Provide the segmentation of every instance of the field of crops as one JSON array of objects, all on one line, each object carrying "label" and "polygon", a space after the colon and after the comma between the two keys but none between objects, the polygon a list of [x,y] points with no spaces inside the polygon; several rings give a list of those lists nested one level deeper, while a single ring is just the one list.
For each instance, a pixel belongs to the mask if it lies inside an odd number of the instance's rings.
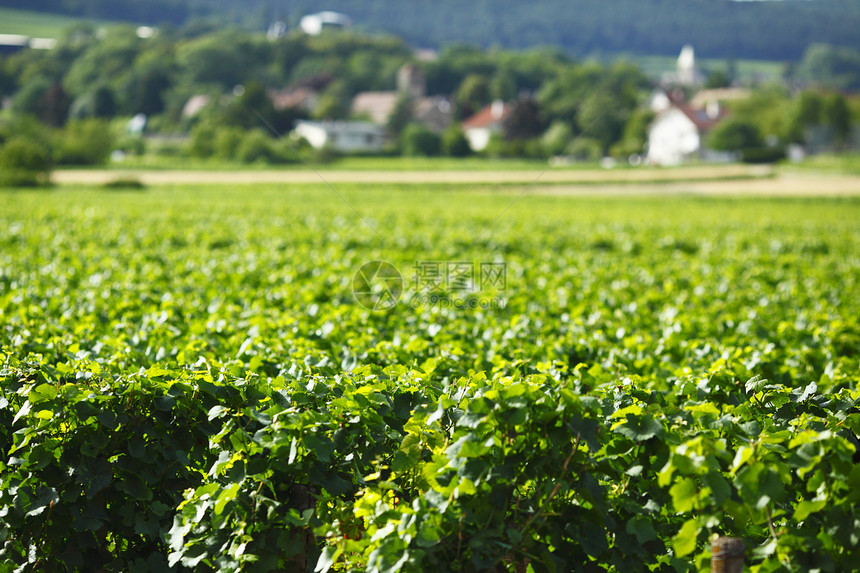
[{"label": "field of crops", "polygon": [[745,539],[748,571],[860,571],[860,198],[599,197],[523,196],[485,186],[308,184],[304,185],[156,186],[139,192],[63,186],[50,191],[0,191],[0,571],[526,571],[707,571],[713,534]]}]

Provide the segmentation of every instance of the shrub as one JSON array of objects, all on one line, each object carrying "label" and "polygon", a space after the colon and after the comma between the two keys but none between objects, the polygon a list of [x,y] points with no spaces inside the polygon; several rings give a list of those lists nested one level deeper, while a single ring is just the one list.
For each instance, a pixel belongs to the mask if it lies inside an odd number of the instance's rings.
[{"label": "shrub", "polygon": [[283,158],[274,144],[275,143],[264,131],[257,129],[248,131],[241,141],[236,151],[236,159],[243,163],[253,163],[257,162],[272,163],[281,163]]},{"label": "shrub", "polygon": [[215,152],[215,138],[217,130],[215,126],[206,122],[200,122],[192,130],[189,145],[189,154],[195,157],[205,158],[212,157]]},{"label": "shrub", "polygon": [[132,191],[143,190],[147,187],[138,179],[129,177],[120,177],[104,183],[103,188],[110,190],[128,190]]},{"label": "shrub", "polygon": [[15,563],[23,570],[167,570],[164,536],[172,524],[174,508],[181,502],[184,489],[197,486],[204,469],[211,464],[207,443],[214,431],[206,416],[206,398],[199,395],[198,385],[158,383],[142,375],[131,383],[111,387],[78,383],[54,383],[49,372],[30,371],[17,382],[5,381],[2,388],[8,397],[15,390],[21,396],[11,404],[17,411],[28,412],[24,402],[38,406],[39,417],[23,415],[4,421],[4,431],[17,432],[21,439],[5,440],[4,454],[15,456],[17,463],[0,471],[0,531],[6,541],[0,552],[2,567]]},{"label": "shrub", "polygon": [[115,149],[130,155],[140,156],[145,154],[146,150],[146,143],[142,137],[130,135],[125,135],[118,140],[115,145]]},{"label": "shrub", "polygon": [[556,120],[544,134],[541,139],[546,151],[550,155],[561,155],[573,137],[573,131],[568,123]]},{"label": "shrub", "polygon": [[236,159],[238,148],[244,137],[244,130],[240,128],[230,127],[223,127],[215,129],[213,144],[213,156],[221,159],[230,160]]},{"label": "shrub", "polygon": [[451,126],[442,134],[441,145],[443,154],[452,157],[465,157],[471,154],[472,150],[469,143],[462,130],[456,126]]},{"label": "shrub", "polygon": [[0,186],[29,186],[44,185],[49,182],[51,167],[50,151],[46,146],[30,138],[20,136],[10,139],[0,150]]},{"label": "shrub", "polygon": [[113,148],[114,138],[107,121],[96,119],[71,120],[64,129],[57,131],[55,136],[54,159],[58,165],[100,165],[106,163]]},{"label": "shrub", "polygon": [[602,155],[602,148],[600,142],[594,139],[585,137],[578,137],[571,142],[565,149],[565,154],[579,161],[596,161],[600,159]]},{"label": "shrub", "polygon": [[759,148],[763,146],[763,139],[759,128],[753,123],[739,119],[728,119],[715,127],[708,137],[708,143],[711,148],[721,151],[736,151],[744,149],[748,149]]},{"label": "shrub", "polygon": [[742,161],[746,163],[773,163],[781,160],[786,157],[786,153],[784,147],[769,147],[767,148],[755,148],[745,149],[741,151]]},{"label": "shrub", "polygon": [[440,137],[424,125],[412,123],[406,127],[401,135],[401,145],[403,155],[410,156],[434,156],[439,155],[442,143]]}]

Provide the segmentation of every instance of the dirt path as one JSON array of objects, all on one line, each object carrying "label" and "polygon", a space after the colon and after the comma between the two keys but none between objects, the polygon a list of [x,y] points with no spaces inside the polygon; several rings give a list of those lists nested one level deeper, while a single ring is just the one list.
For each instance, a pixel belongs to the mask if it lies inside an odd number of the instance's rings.
[{"label": "dirt path", "polygon": [[804,173],[775,173],[770,167],[734,165],[730,166],[700,166],[670,169],[594,170],[548,169],[543,171],[361,171],[267,170],[263,171],[147,170],[59,170],[52,175],[57,184],[98,185],[121,178],[136,179],[148,185],[191,184],[223,184],[232,185],[255,184],[385,184],[512,185],[510,191],[549,195],[634,194],[779,195],[860,195],[860,176]]},{"label": "dirt path", "polygon": [[748,195],[761,196],[860,196],[860,176],[820,174],[780,174],[770,178],[648,183],[617,185],[619,184],[595,185],[551,185],[535,186],[526,191],[531,194],[560,196],[565,195],[676,195],[680,194],[742,196]]},{"label": "dirt path", "polygon": [[603,170],[595,169],[583,170],[548,168],[544,170],[476,171],[456,170],[434,171],[359,171],[299,169],[230,171],[186,170],[59,170],[53,173],[53,180],[59,184],[100,184],[120,178],[135,178],[146,184],[252,184],[273,183],[296,184],[333,183],[448,184],[508,184],[617,183],[663,181],[680,181],[725,178],[760,178],[772,174],[769,167],[734,165],[730,166],[703,166],[668,169]]}]

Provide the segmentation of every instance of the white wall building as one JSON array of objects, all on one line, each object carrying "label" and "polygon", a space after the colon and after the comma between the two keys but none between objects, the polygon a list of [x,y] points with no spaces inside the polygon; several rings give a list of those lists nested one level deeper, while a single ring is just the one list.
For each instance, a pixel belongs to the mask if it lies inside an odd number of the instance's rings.
[{"label": "white wall building", "polygon": [[322,122],[308,121],[297,121],[293,132],[295,136],[305,138],[314,148],[319,149],[326,147],[345,153],[371,152],[381,151],[385,141],[383,128],[370,122],[348,121],[326,121]]},{"label": "white wall building", "polygon": [[331,11],[325,11],[314,14],[307,15],[300,19],[299,25],[302,31],[309,35],[318,35],[326,28],[347,28],[351,26],[352,22],[350,18],[343,14]]},{"label": "white wall building", "polygon": [[697,159],[712,162],[727,162],[735,159],[735,155],[730,153],[722,153],[707,149],[704,143],[706,133],[725,117],[725,111],[717,104],[710,105],[703,109],[694,109],[684,104],[673,104],[658,113],[648,131],[648,163],[656,165],[676,165]]},{"label": "white wall building", "polygon": [[701,148],[701,134],[698,128],[690,118],[678,108],[670,108],[660,113],[650,127],[648,137],[648,162],[657,165],[677,165],[695,156]]}]

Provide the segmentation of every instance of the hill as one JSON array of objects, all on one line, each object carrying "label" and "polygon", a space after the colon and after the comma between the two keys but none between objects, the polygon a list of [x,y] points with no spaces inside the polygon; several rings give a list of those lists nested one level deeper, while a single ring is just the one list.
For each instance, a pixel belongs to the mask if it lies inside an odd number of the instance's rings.
[{"label": "hill", "polygon": [[181,24],[203,17],[218,22],[237,22],[261,29],[276,17],[295,25],[302,15],[325,8],[347,13],[362,30],[397,34],[416,46],[435,47],[452,43],[467,43],[488,47],[521,48],[542,44],[557,45],[577,56],[622,53],[675,55],[682,44],[694,42],[700,55],[716,58],[797,60],[812,42],[860,47],[860,3],[855,0],[789,0],[762,2],[715,0],[540,0],[524,3],[513,0],[477,0],[466,3],[459,0],[437,0],[431,3],[414,0],[329,0],[323,5],[314,0],[150,0],[145,3],[129,0],[3,0],[0,5],[97,18]]},{"label": "hill", "polygon": [[57,38],[61,36],[64,30],[77,23],[84,22],[92,22],[92,20],[84,20],[75,17],[50,13],[43,13],[12,8],[0,8],[0,34],[19,34],[28,36]]}]

